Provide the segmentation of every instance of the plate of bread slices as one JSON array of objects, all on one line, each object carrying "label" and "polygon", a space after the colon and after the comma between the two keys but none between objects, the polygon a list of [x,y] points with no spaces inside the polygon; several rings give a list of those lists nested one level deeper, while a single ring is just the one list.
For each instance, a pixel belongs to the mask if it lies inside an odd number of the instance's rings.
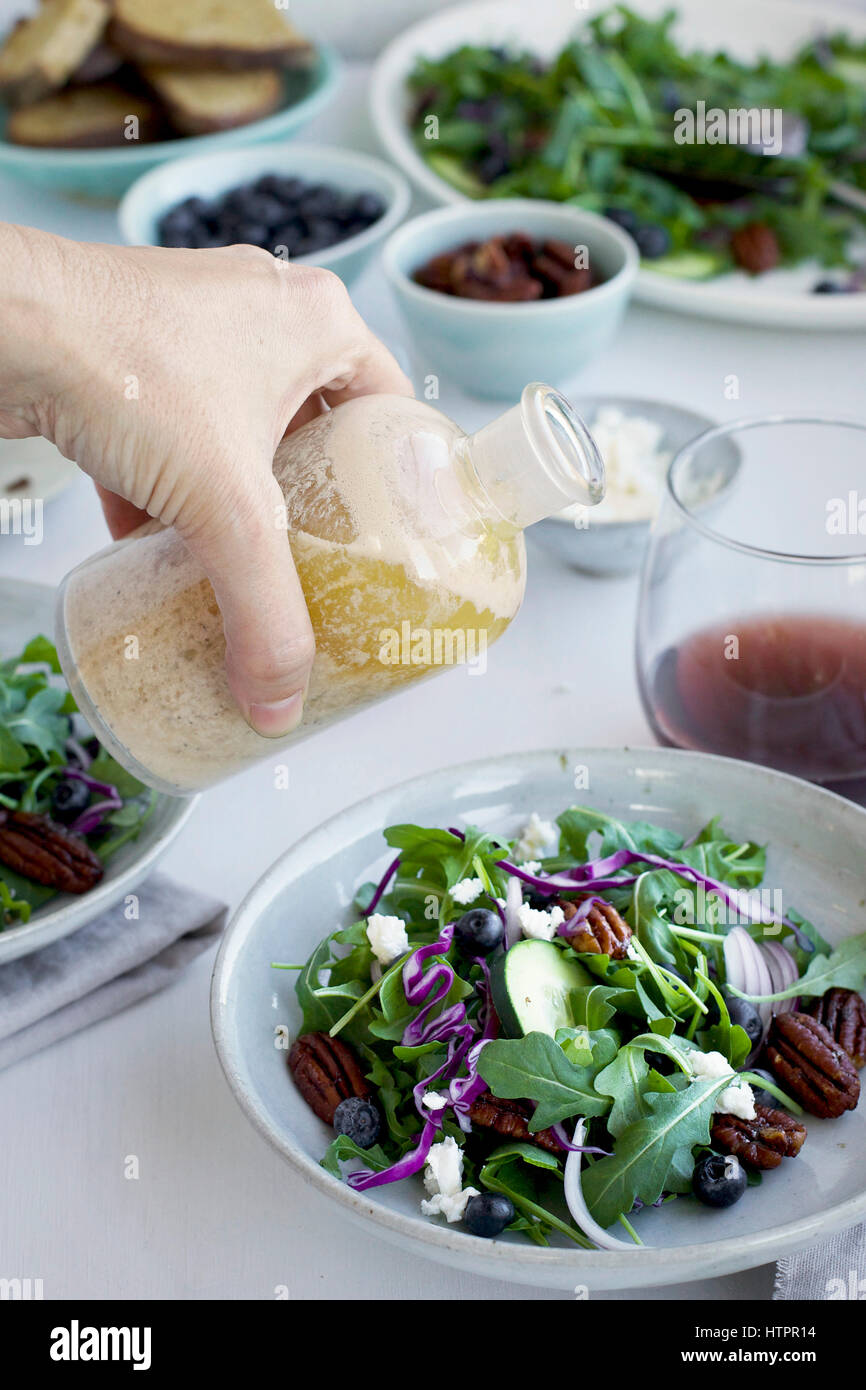
[{"label": "plate of bread slices", "polygon": [[166,159],[224,146],[279,140],[301,128],[330,97],[338,76],[338,60],[332,50],[301,35],[271,0],[147,0],[43,0],[35,13],[18,20],[0,42],[0,172],[41,187],[99,198],[118,197],[139,175]]}]

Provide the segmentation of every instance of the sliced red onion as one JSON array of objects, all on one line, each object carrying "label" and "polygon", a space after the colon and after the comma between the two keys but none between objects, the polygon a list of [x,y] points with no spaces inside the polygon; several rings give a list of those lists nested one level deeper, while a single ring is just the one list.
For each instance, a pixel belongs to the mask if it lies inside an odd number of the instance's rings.
[{"label": "sliced red onion", "polygon": [[507,882],[504,914],[505,922],[505,946],[507,950],[521,939],[522,931],[517,914],[518,908],[522,905],[523,897],[520,877],[510,876]]},{"label": "sliced red onion", "polygon": [[80,770],[86,771],[92,761],[91,756],[80,742],[75,737],[69,737],[66,741],[66,748],[76,759],[80,765]]},{"label": "sliced red onion", "polygon": [[[799,972],[796,962],[781,942],[761,943],[759,948],[765,957],[769,968],[772,984],[771,993],[778,993],[786,990],[799,979]],[[799,1001],[793,998],[774,1001],[772,1008],[777,1014],[795,1010]]]},{"label": "sliced red onion", "polygon": [[[768,965],[759,946],[744,927],[733,927],[724,938],[724,952],[727,980],[734,988],[751,997],[774,993]],[[772,1003],[756,1004],[755,1005],[766,1029],[772,1016]]]},{"label": "sliced red onion", "polygon": [[570,1213],[575,1223],[599,1248],[618,1251],[628,1250],[633,1252],[636,1248],[633,1242],[621,1240],[611,1235],[593,1219],[590,1214],[583,1195],[581,1180],[581,1167],[586,1131],[585,1119],[580,1118],[575,1127],[572,1146],[565,1161],[564,1176],[564,1196]]},{"label": "sliced red onion", "polygon": [[64,775],[74,780],[78,780],[84,783],[93,791],[101,794],[110,799],[116,800],[122,804],[118,789],[113,785],[97,780],[84,771],[67,766],[64,770]]}]

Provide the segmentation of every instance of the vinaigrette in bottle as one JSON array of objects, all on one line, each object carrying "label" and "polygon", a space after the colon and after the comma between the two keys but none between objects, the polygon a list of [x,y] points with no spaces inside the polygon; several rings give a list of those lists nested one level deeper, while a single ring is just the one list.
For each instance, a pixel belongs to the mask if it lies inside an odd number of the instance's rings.
[{"label": "vinaigrette in bottle", "polygon": [[285,501],[274,523],[286,527],[315,633],[316,655],[301,725],[283,741],[261,737],[246,724],[229,691],[224,669],[225,644],[220,612],[204,572],[173,530],[159,528],[110,546],[66,576],[59,599],[57,640],[64,674],[85,718],[108,749],[137,777],[161,791],[185,794],[206,787],[314,731],[429,674],[461,661],[481,661],[519,609],[525,585],[524,527],[574,501],[594,505],[603,495],[603,469],[592,439],[563,398],[546,386],[528,385],[518,405],[471,437],[427,403],[398,396],[367,396],[348,401],[284,439],[273,464]]}]

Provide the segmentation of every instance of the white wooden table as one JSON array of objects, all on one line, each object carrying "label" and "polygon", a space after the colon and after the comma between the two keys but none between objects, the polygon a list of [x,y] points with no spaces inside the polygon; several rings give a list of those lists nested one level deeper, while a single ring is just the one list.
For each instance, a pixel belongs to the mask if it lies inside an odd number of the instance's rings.
[{"label": "white wooden table", "polygon": [[[301,1182],[249,1127],[225,1085],[212,1047],[208,1019],[209,957],[202,958],[171,990],[0,1075],[0,1276],[42,1278],[46,1297],[270,1299],[281,1285],[295,1298],[559,1298],[565,1295],[479,1280],[403,1254],[350,1224]],[[205,887],[234,905],[277,855],[315,823],[387,784],[460,759],[563,744],[638,744],[652,741],[637,699],[632,652],[636,580],[595,581],[567,571],[533,544],[526,607],[493,654],[483,687],[457,670],[309,740],[293,752],[291,789],[274,791],[269,767],[254,769],[209,794],[164,864],[178,879]],[[682,319],[634,307],[616,344],[579,382],[579,389],[669,398],[721,418],[804,408],[862,415],[862,345],[851,336],[786,334]],[[0,537],[0,573],[53,583],[108,539],[90,483],[84,478],[46,507],[44,544],[25,547],[17,537]],[[84,239],[117,240],[114,215],[0,183],[0,216]],[[375,148],[365,112],[366,69],[353,67],[337,101],[301,138]],[[649,1294],[656,1298],[770,1298],[772,1267]],[[358,308],[392,347],[402,354],[401,333],[382,277],[374,267],[355,291]],[[444,385],[441,407],[468,428],[478,427],[493,412]],[[740,379],[740,401],[726,400],[723,384],[732,373]],[[128,1154],[139,1157],[138,1180],[123,1176]],[[641,1297],[626,1290],[598,1297]]]}]

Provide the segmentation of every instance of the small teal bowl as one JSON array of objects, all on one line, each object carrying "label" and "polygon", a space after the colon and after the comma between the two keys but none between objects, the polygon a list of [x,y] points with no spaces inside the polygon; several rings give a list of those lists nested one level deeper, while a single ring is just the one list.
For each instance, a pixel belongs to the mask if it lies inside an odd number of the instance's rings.
[{"label": "small teal bowl", "polygon": [[409,185],[400,173],[379,159],[352,150],[335,147],[288,143],[221,152],[167,163],[140,178],[126,194],[117,212],[123,239],[130,245],[159,245],[158,222],[164,213],[193,194],[209,200],[269,173],[300,178],[310,182],[329,184],[347,193],[374,192],[383,200],[386,210],[382,217],[362,232],[321,251],[292,259],[292,264],[320,266],[334,271],[348,285],[352,283],[387,237],[405,217],[410,203]]},{"label": "small teal bowl", "polygon": [[[468,393],[487,398],[515,399],[529,380],[543,380],[560,389],[568,387],[576,375],[609,344],[621,323],[638,269],[639,257],[633,240],[612,222],[580,208],[538,200],[490,200],[479,203],[461,204],[426,213],[410,221],[390,238],[384,252],[384,266],[410,334],[410,345],[420,369],[453,379]],[[460,298],[432,291],[414,282],[412,275],[434,256],[469,242],[522,231],[535,240],[553,238],[588,248],[589,264],[604,281],[588,291],[558,299],[506,304]]]},{"label": "small teal bowl", "polygon": [[334,51],[325,45],[317,45],[315,63],[310,69],[285,71],[285,105],[273,115],[231,130],[156,142],[95,149],[39,149],[7,143],[3,137],[7,113],[0,115],[0,174],[49,191],[101,201],[117,200],[138,177],[163,162],[185,156],[286,139],[307,124],[333,96],[340,76],[340,62]]}]

